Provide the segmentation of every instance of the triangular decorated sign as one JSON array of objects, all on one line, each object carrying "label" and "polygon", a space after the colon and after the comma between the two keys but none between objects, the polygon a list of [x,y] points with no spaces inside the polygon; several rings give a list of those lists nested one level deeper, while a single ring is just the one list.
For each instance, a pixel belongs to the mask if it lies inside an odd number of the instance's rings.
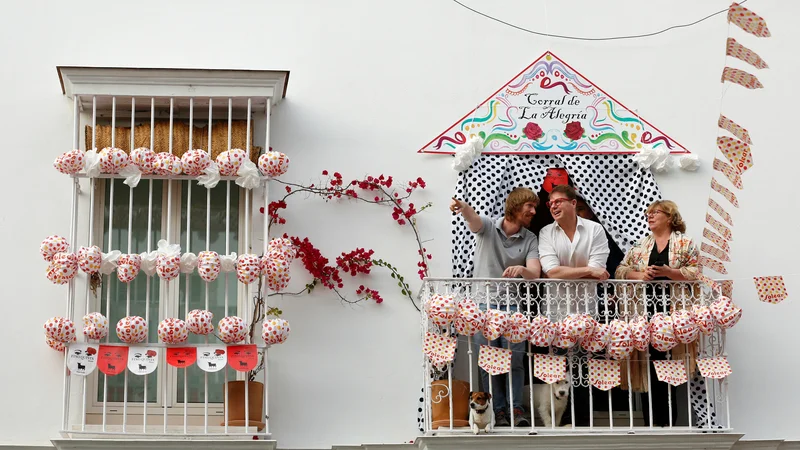
[{"label": "triangular decorated sign", "polygon": [[457,147],[476,136],[483,141],[483,154],[636,154],[644,148],[665,148],[672,154],[690,153],[687,149],[616,100],[552,53],[547,52],[445,131],[425,145],[417,153],[454,154]]}]

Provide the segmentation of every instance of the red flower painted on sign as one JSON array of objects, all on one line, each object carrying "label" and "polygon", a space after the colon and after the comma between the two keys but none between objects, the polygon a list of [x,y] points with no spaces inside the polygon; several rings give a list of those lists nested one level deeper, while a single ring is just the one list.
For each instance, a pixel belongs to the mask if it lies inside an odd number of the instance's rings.
[{"label": "red flower painted on sign", "polygon": [[538,140],[544,134],[540,126],[533,122],[529,122],[523,129],[524,134],[530,139],[534,140]]},{"label": "red flower painted on sign", "polygon": [[580,123],[581,122],[576,121],[568,123],[564,131],[565,136],[570,139],[574,141],[579,139],[583,136],[584,130]]}]

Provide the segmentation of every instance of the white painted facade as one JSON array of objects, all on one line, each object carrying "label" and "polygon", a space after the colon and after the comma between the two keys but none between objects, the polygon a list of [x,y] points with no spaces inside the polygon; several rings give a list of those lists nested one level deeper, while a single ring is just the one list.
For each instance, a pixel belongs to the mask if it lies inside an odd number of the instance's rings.
[{"label": "white painted facade", "polygon": [[[731,35],[760,54],[771,67],[756,73],[766,88],[753,92],[734,85],[723,92],[719,80],[729,28],[722,14],[695,26],[644,39],[601,42],[569,41],[533,36],[481,18],[448,1],[376,2],[271,1],[227,3],[203,1],[115,3],[91,1],[77,3],[27,2],[6,9],[0,19],[4,65],[2,123],[6,167],[0,185],[5,193],[0,219],[2,234],[3,332],[8,364],[0,378],[6,414],[0,425],[0,445],[47,445],[60,430],[63,359],[44,344],[41,323],[64,310],[64,289],[47,282],[37,246],[46,235],[68,233],[70,209],[69,180],[52,168],[52,160],[71,145],[72,103],[62,95],[55,66],[79,66],[290,70],[287,96],[273,113],[271,146],[291,157],[291,169],[283,179],[305,183],[317,179],[324,168],[350,177],[385,174],[402,181],[422,176],[429,184],[416,201],[435,205],[418,216],[423,239],[433,256],[431,275],[450,276],[450,214],[447,205],[457,178],[449,156],[416,155],[416,151],[548,49],[700,157],[703,167],[693,174],[677,170],[656,176],[665,197],[677,201],[689,226],[688,234],[700,241],[720,109],[749,129],[754,142],[754,167],[745,174],[735,221],[730,277],[736,280],[735,299],[746,312],[729,335],[731,424],[748,439],[800,439],[795,417],[800,397],[795,383],[800,364],[791,354],[798,343],[794,320],[800,310],[793,296],[800,287],[799,245],[793,237],[798,203],[792,184],[800,159],[793,147],[796,122],[792,109],[800,100],[792,81],[800,68],[794,51],[800,35],[794,23],[800,4],[753,0],[745,5],[766,18],[774,37],[761,40],[730,26]],[[344,305],[321,287],[308,297],[273,299],[293,326],[289,341],[270,352],[270,428],[280,448],[326,448],[340,444],[412,442],[418,435],[416,419],[421,384],[419,314],[401,297],[388,273],[376,269],[367,281],[385,296],[384,304]],[[519,25],[557,34],[599,36],[642,33],[692,21],[729,5],[720,1],[589,2],[513,1],[501,3],[472,0],[469,5]],[[358,247],[374,248],[376,256],[394,263],[418,289],[414,235],[392,223],[390,210],[363,204],[294,199],[285,214],[288,223],[272,232],[308,236],[329,259]],[[791,299],[779,305],[759,303],[750,276],[784,274]],[[296,261],[290,290],[299,290],[309,279]],[[351,293],[363,280],[347,281]]]}]

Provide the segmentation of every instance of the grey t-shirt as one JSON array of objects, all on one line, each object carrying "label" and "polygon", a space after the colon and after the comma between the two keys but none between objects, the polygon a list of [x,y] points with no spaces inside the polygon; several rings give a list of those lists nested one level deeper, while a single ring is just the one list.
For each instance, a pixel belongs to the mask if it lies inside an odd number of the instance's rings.
[{"label": "grey t-shirt", "polygon": [[511,266],[520,265],[525,266],[528,259],[538,259],[538,240],[536,235],[525,228],[510,236],[506,236],[502,228],[503,217],[493,220],[481,215],[482,228],[476,234],[473,278],[501,278],[505,269]]}]

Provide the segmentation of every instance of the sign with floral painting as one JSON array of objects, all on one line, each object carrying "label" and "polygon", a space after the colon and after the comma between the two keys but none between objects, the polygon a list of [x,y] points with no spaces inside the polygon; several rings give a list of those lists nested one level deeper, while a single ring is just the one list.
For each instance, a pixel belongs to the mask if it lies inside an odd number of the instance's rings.
[{"label": "sign with floral painting", "polygon": [[454,154],[458,147],[477,137],[483,142],[482,154],[557,154],[562,153],[593,154],[637,153],[644,149],[664,149],[674,154],[687,154],[688,150],[645,120],[634,110],[628,108],[550,52],[548,51],[474,109],[469,111],[453,125],[420,149],[419,153]]}]

